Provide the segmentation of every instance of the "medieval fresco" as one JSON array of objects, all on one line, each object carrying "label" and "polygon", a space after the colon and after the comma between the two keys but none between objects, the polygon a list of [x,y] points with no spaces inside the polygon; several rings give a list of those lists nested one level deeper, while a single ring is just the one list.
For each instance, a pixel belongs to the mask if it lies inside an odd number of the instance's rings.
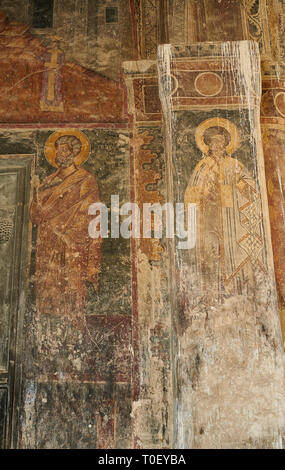
[{"label": "medieval fresco", "polygon": [[[6,69],[3,85],[6,91],[2,103],[1,155],[28,155],[30,165],[25,174],[25,195],[30,192],[29,201],[22,202],[25,216],[21,218],[25,237],[20,248],[9,235],[13,227],[13,207],[6,204],[1,221],[5,268],[11,284],[17,287],[11,247],[17,248],[17,258],[25,272],[26,284],[21,284],[21,306],[18,316],[16,303],[12,322],[7,309],[11,289],[5,279],[1,285],[3,297],[1,330],[6,339],[1,344],[1,358],[7,363],[19,339],[18,351],[25,351],[16,361],[22,368],[22,376],[17,373],[16,398],[19,408],[12,420],[7,414],[7,407],[12,396],[14,371],[3,363],[5,393],[0,396],[4,407],[2,425],[3,446],[30,447],[129,447],[133,439],[130,422],[132,385],[138,372],[132,366],[132,354],[138,359],[134,338],[137,323],[133,317],[134,273],[130,240],[119,238],[90,238],[88,228],[93,216],[88,213],[91,204],[102,202],[110,210],[111,195],[119,197],[120,205],[131,200],[134,184],[131,173],[130,137],[124,86],[121,81],[120,68],[122,60],[133,58],[132,4],[128,2],[67,2],[47,1],[1,2],[0,27],[0,41],[2,45],[1,67]],[[6,189],[14,184],[6,169],[3,178],[3,202]],[[63,429],[58,417],[70,416]],[[82,432],[80,423],[87,418],[86,433]],[[17,237],[21,237],[21,225],[17,224]],[[19,325],[15,341],[14,330],[18,321]],[[55,429],[53,441],[47,437]],[[74,409],[72,397],[77,397]]]},{"label": "medieval fresco", "polygon": [[98,186],[92,175],[80,166],[89,155],[89,143],[84,134],[77,131],[68,131],[64,130],[51,135],[50,139],[46,144],[46,156],[50,164],[58,169],[44,180],[40,185],[35,187],[34,196],[30,211],[31,220],[38,227],[37,234],[35,286],[37,311],[41,314],[45,313],[69,316],[75,326],[82,327],[83,314],[86,301],[86,281],[92,284],[94,290],[98,292],[98,277],[101,265],[101,238],[91,239],[88,233],[88,226],[90,222],[88,211],[90,205],[100,201]]},{"label": "medieval fresco", "polygon": [[[51,77],[53,72],[60,78],[60,71],[65,61],[69,63],[73,62],[91,71],[98,72],[106,77],[118,81],[120,76],[120,68],[122,61],[132,59],[134,44],[132,17],[132,3],[127,0],[86,0],[17,0],[13,1],[1,0],[0,7],[2,11],[2,24],[1,31],[3,35],[14,33],[18,40],[18,47],[24,46],[26,41],[30,42],[32,39],[34,47],[47,47],[47,53],[37,57],[47,69]],[[51,60],[54,67],[44,65]],[[34,34],[32,38],[28,30]],[[58,46],[56,54],[56,43]]]},{"label": "medieval fresco", "polygon": [[[229,113],[217,112],[214,117],[201,121],[202,113],[197,116],[184,114],[179,120],[184,129],[177,137],[178,147],[178,154],[182,160],[180,174],[185,174],[185,168],[192,166],[184,196],[185,205],[195,203],[197,208],[196,215],[197,222],[196,245],[195,249],[190,250],[190,261],[201,274],[199,291],[206,297],[210,295],[208,302],[217,301],[227,295],[240,294],[252,284],[254,273],[259,271],[263,275],[267,273],[264,244],[261,201],[259,188],[254,180],[256,168],[252,168],[252,159],[247,158],[250,151],[244,121],[241,129],[237,127],[237,115],[233,112],[229,121]],[[193,126],[197,120],[199,124],[193,133]],[[185,153],[185,145],[189,145],[189,150]],[[248,136],[250,131],[248,126],[247,130]]]},{"label": "medieval fresco", "polygon": [[270,210],[271,231],[275,268],[275,274],[278,291],[278,296],[280,313],[283,336],[283,343],[285,336],[285,310],[284,271],[283,267],[284,259],[284,232],[285,228],[284,221],[284,208],[285,204],[284,197],[284,158],[285,130],[284,123],[274,117],[271,122],[263,122],[263,141],[265,157],[265,167],[267,178],[267,187],[268,199]]},{"label": "medieval fresco", "polygon": [[[130,244],[127,239],[89,238],[88,225],[94,216],[88,215],[88,207],[99,200],[109,206],[111,194],[117,194],[122,202],[129,200],[129,157],[128,136],[127,131],[62,129],[62,130],[18,132],[4,131],[1,135],[2,147],[10,153],[28,150],[35,153],[34,162],[33,192],[29,210],[32,244],[30,271],[30,292],[24,327],[24,348],[25,352],[23,400],[24,406],[21,417],[25,437],[20,437],[22,447],[48,447],[50,443],[46,434],[42,435],[38,429],[38,415],[43,413],[50,423],[51,428],[57,429],[55,421],[58,415],[50,415],[51,400],[43,401],[42,394],[50,396],[53,403],[62,403],[61,393],[79,394],[74,420],[79,423],[89,415],[86,440],[78,445],[93,447],[104,444],[105,435],[112,440],[111,447],[118,446],[121,439],[126,446],[131,434],[116,435],[115,422],[125,419],[130,402],[131,370],[129,366],[132,322]],[[107,431],[102,430],[106,423],[100,424],[101,406],[113,409]],[[70,446],[74,438],[67,431],[70,421],[66,425],[66,437],[55,436],[64,448]],[[31,431],[26,433],[25,419],[32,421]],[[82,405],[90,400],[90,414]],[[50,432],[39,425],[43,433]],[[61,423],[60,434],[65,435]],[[88,428],[91,419],[92,431]],[[34,405],[31,412],[31,399]],[[103,405],[107,399],[109,405]]]},{"label": "medieval fresco", "polygon": [[[119,83],[120,79],[119,75],[112,76],[104,75],[92,69],[83,67],[81,61],[71,62],[76,58],[71,56],[69,61],[62,46],[62,38],[55,34],[55,30],[43,28],[39,30],[44,34],[37,35],[35,30],[28,24],[21,23],[9,18],[5,12],[0,10],[0,42],[2,46],[1,59],[1,65],[6,73],[2,77],[2,86],[6,93],[2,97],[1,110],[2,108],[1,122],[6,123],[41,123],[99,122],[110,123],[127,121],[124,116],[123,90]],[[82,37],[77,39],[81,45]],[[114,63],[110,56],[110,63]],[[76,44],[72,44],[73,49]]]},{"label": "medieval fresco", "polygon": [[[177,418],[174,429],[174,440],[180,448],[230,448],[234,440],[234,447],[247,448],[278,446],[269,436],[261,440],[248,441],[247,409],[255,414],[257,428],[262,427],[261,409],[267,400],[262,391],[269,378],[274,391],[271,396],[272,422],[275,411],[283,413],[278,391],[283,393],[282,342],[276,292],[266,190],[259,118],[260,91],[258,87],[259,53],[256,43],[242,42],[219,44],[210,43],[160,47],[158,57],[160,94],[167,131],[166,144],[168,149],[167,170],[173,175],[167,184],[175,202],[190,205],[189,221],[194,225],[196,238],[188,248],[181,249],[177,239],[168,256],[172,262],[174,317],[174,344],[179,352],[172,360],[177,379],[175,391]],[[234,402],[236,416],[243,415],[242,422],[230,418],[230,409]],[[283,424],[276,420],[275,427],[280,436]],[[260,386],[259,400],[256,402],[256,392]],[[256,348],[264,353],[256,355]],[[252,64],[245,69],[245,63]]]},{"label": "medieval fresco", "polygon": [[[33,448],[151,449],[156,448],[252,448],[281,447],[284,424],[284,372],[277,298],[284,328],[283,156],[284,144],[284,0],[4,0],[0,0],[0,315],[0,447]],[[141,214],[145,203],[161,206],[166,203],[191,205],[196,240],[188,249],[179,249],[180,238],[154,237],[154,218],[150,224],[151,237],[143,238],[143,217],[139,225],[140,237],[111,236],[111,226],[97,238],[91,238],[89,228],[96,215],[88,210],[92,204],[104,203],[110,221],[112,217],[111,196],[119,197],[119,208],[125,203],[136,203]],[[264,93],[260,101],[261,79]],[[260,115],[264,137],[259,129]]]},{"label": "medieval fresco", "polygon": [[285,86],[283,69],[279,70],[279,64],[272,64],[263,71],[263,89],[261,105],[261,123],[263,138],[263,144],[265,163],[266,178],[272,241],[275,266],[275,273],[278,295],[280,314],[283,336],[283,343],[285,336],[284,283],[284,271],[283,267],[285,254],[284,239],[284,165],[284,136],[285,96],[284,92]]}]

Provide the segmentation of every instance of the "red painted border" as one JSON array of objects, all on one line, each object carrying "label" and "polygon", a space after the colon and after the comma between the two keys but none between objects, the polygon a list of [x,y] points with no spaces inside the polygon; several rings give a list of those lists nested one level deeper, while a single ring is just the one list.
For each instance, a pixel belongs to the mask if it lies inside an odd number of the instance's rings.
[{"label": "red painted border", "polygon": [[51,129],[64,128],[79,128],[83,129],[90,128],[98,128],[121,129],[129,129],[129,122],[121,123],[73,123],[75,122],[67,123],[56,123],[0,123],[0,129],[36,129],[47,128]]},{"label": "red painted border", "polygon": [[134,60],[137,60],[138,58],[138,51],[137,34],[136,23],[135,14],[134,1],[132,0],[130,0],[130,6],[132,22],[133,40],[133,44]]}]

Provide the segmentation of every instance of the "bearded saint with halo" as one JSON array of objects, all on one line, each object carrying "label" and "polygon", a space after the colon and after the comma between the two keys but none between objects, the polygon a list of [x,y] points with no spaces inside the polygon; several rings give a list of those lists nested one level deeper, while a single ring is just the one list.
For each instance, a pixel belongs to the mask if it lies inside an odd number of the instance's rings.
[{"label": "bearded saint with halo", "polygon": [[98,278],[101,262],[101,238],[91,239],[88,233],[88,226],[93,217],[88,214],[88,209],[91,204],[99,201],[99,192],[97,183],[93,175],[80,166],[87,160],[90,150],[90,145],[86,135],[77,129],[65,129],[52,133],[45,144],[45,155],[47,160],[57,170],[44,179],[36,189],[30,211],[30,216],[33,223],[37,225],[36,260],[35,285],[37,310],[38,314],[59,315],[68,317],[75,327],[83,328],[86,297],[86,281],[92,283],[96,291],[98,290]]},{"label": "bearded saint with halo", "polygon": [[188,203],[195,203],[197,211],[197,222],[196,245],[194,249],[190,250],[190,263],[196,272],[196,277],[199,281],[198,290],[204,297],[218,301],[228,294],[243,294],[254,278],[256,272],[266,274],[266,266],[262,217],[261,199],[256,183],[245,166],[237,159],[230,156],[239,147],[240,139],[238,128],[231,122],[221,118],[212,118],[201,123],[196,130],[195,138],[197,146],[203,152],[203,157],[195,167],[191,175],[185,194],[184,202],[186,208]]}]

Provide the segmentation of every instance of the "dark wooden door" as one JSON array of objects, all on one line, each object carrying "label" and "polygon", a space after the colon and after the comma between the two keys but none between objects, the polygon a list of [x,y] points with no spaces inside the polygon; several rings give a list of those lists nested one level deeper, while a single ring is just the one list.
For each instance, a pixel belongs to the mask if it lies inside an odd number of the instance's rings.
[{"label": "dark wooden door", "polygon": [[25,306],[26,276],[28,257],[28,211],[31,164],[34,156],[28,155],[7,155],[0,157],[0,448],[8,448],[17,447],[17,425],[21,380],[21,352],[22,324]]}]

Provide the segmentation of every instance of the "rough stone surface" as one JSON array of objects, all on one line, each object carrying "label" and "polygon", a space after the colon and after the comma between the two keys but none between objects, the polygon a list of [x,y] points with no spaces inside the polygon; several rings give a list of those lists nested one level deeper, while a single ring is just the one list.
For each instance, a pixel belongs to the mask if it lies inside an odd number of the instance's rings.
[{"label": "rough stone surface", "polygon": [[[176,375],[175,422],[174,440],[179,448],[227,448],[232,446],[240,448],[282,447],[282,433],[284,425],[284,388],[283,355],[275,283],[259,118],[260,85],[259,53],[255,43],[244,41],[212,46],[212,53],[209,58],[209,48],[202,45],[180,47],[167,45],[160,47],[158,59],[161,99],[163,106],[168,157],[167,164],[174,168],[169,186],[175,202],[195,203],[197,225],[195,246],[183,252],[177,248],[173,270],[177,276],[173,291],[176,307],[173,314],[176,331],[176,342],[173,353],[173,363]],[[208,96],[198,105],[202,93],[196,70],[208,81],[204,94]],[[270,382],[270,391],[264,392]]]}]

